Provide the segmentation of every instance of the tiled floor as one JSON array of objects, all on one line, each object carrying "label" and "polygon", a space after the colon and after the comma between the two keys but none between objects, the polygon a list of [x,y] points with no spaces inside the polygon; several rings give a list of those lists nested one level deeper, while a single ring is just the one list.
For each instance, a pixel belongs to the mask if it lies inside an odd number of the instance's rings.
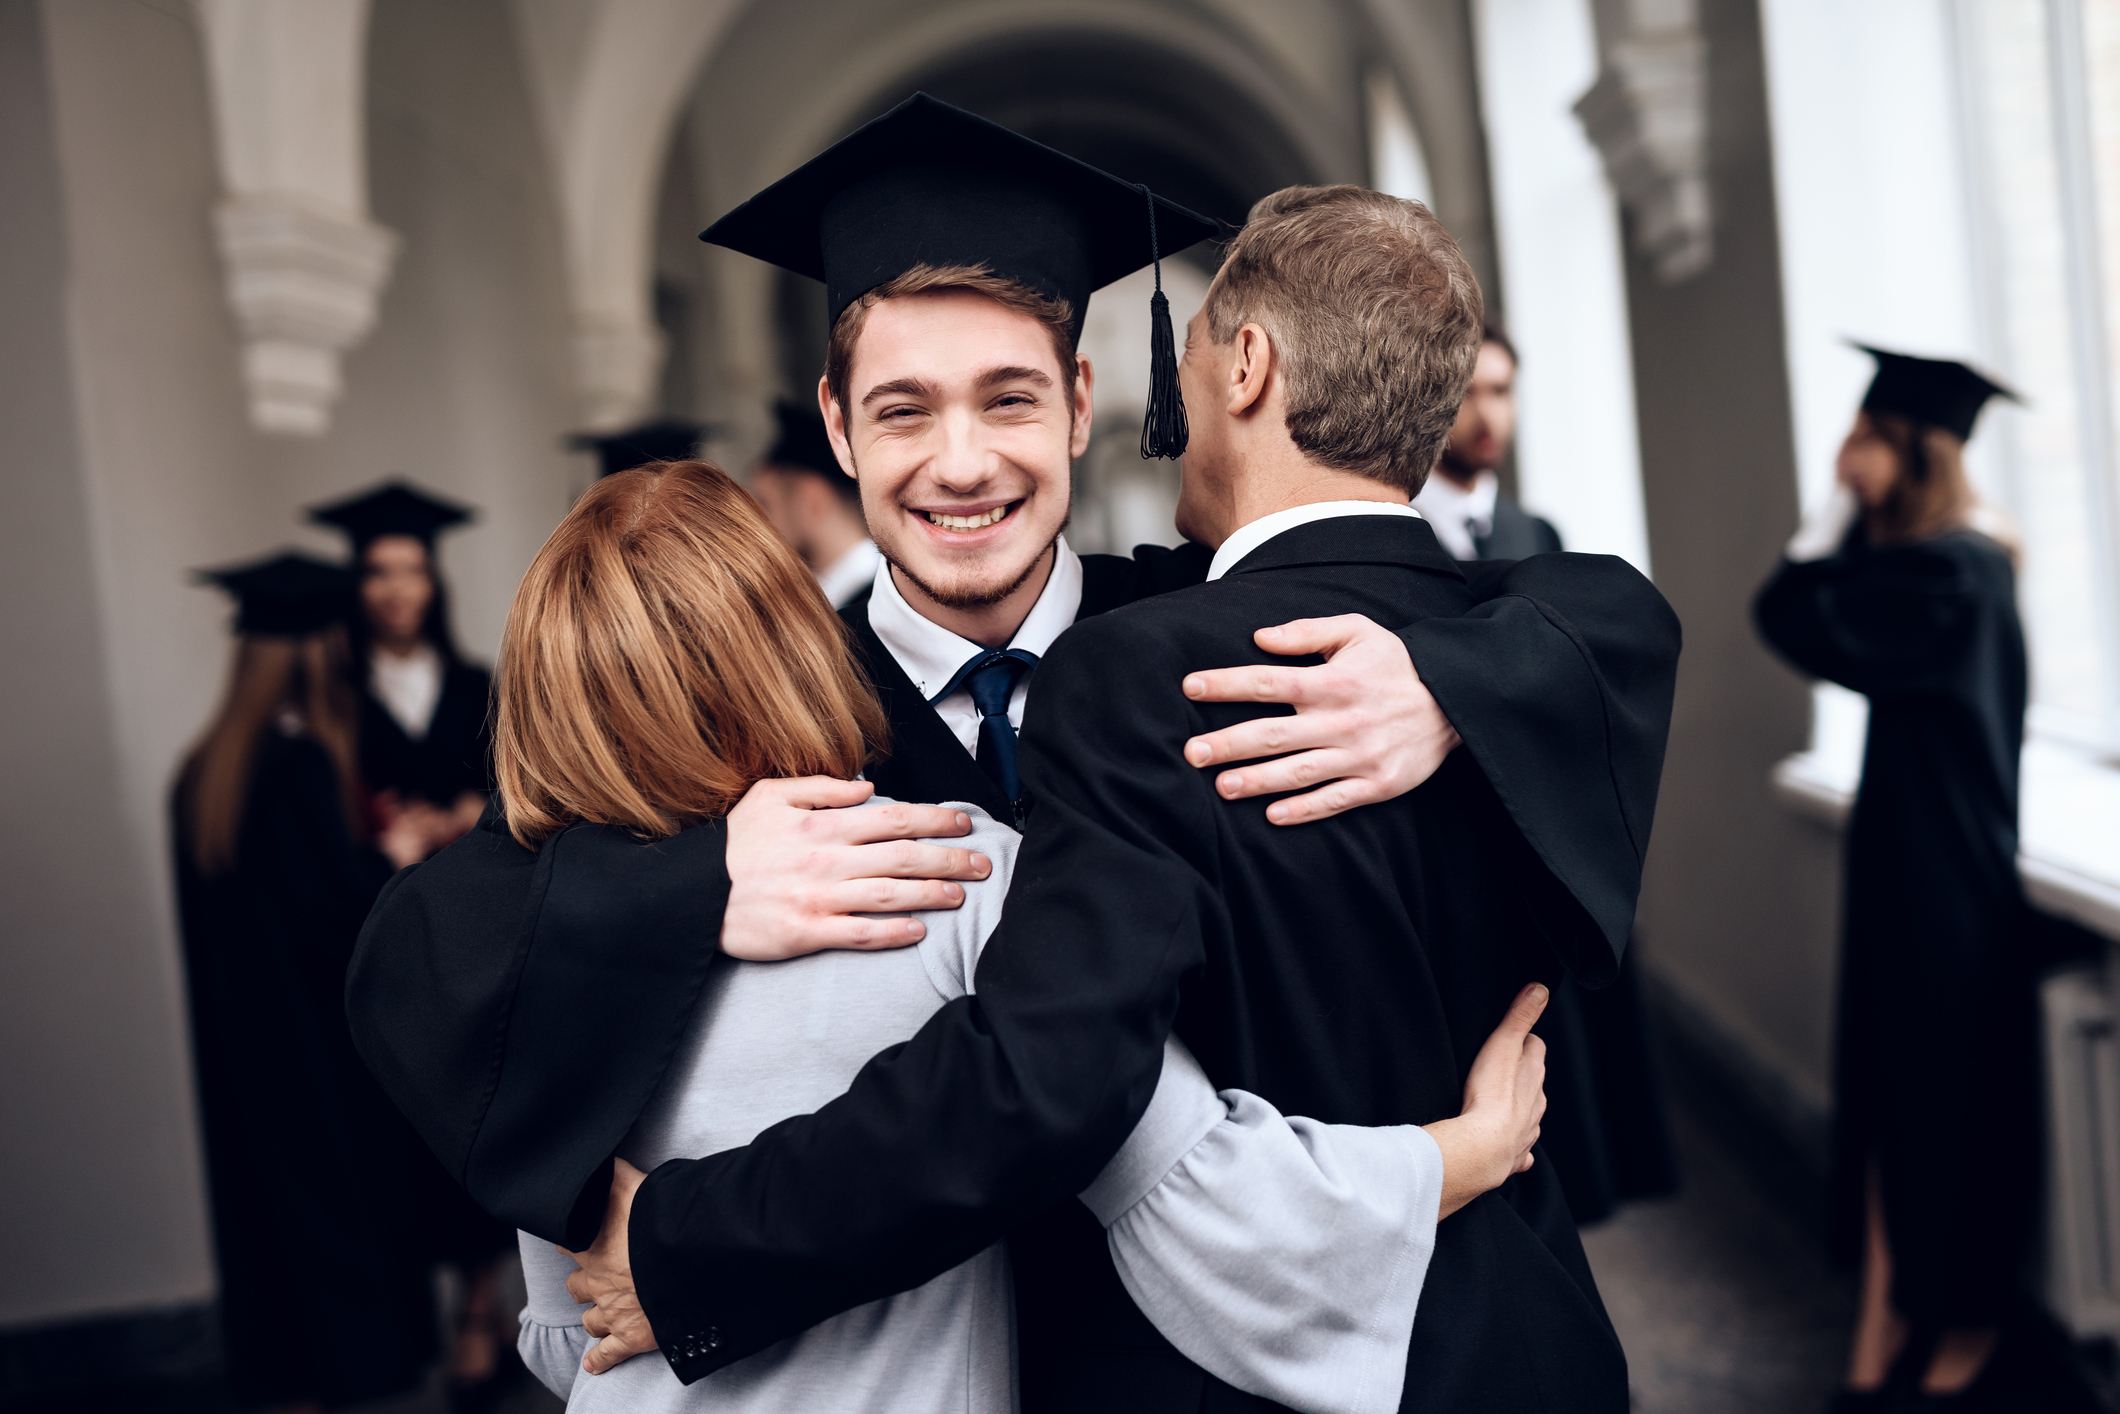
[{"label": "tiled floor", "polygon": [[1685,1185],[1677,1198],[1632,1205],[1582,1236],[1602,1292],[1629,1359],[1635,1409],[1648,1414],[1807,1414],[1820,1409],[1839,1376],[1853,1309],[1853,1281],[1828,1269],[1818,1241],[1765,1200],[1722,1149],[1680,1110],[1674,1117]]}]

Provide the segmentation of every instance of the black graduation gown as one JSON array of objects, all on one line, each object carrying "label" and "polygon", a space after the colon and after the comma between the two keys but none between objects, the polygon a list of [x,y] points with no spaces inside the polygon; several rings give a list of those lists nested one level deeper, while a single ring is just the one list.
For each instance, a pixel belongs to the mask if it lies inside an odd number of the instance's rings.
[{"label": "black graduation gown", "polygon": [[353,1050],[341,1003],[346,966],[361,922],[391,870],[385,859],[355,842],[344,818],[337,776],[324,750],[310,739],[274,733],[258,749],[235,869],[209,880],[196,869],[181,809],[177,814],[177,873],[197,1081],[220,1289],[221,1324],[232,1391],[245,1402],[274,1403],[313,1398],[336,1404],[381,1397],[415,1385],[435,1351],[425,1255],[405,1236],[405,1162],[416,1144]]},{"label": "black graduation gown", "polygon": [[[394,885],[369,921],[349,985],[349,1002],[365,1057],[432,1144],[486,1205],[532,1231],[580,1246],[595,1233],[613,1151],[657,1085],[709,968],[727,889],[717,822],[645,847],[606,827],[574,826],[535,853],[517,848],[494,819]],[[1139,952],[1109,938],[1054,950],[1066,1010],[1111,1015],[1071,1039],[1100,1061],[1065,1060],[1032,1091],[981,1070],[993,1060],[978,1004],[948,1008],[942,1026],[883,1058],[927,1056],[938,1041],[949,1066],[871,1066],[867,1094],[767,1133],[761,1146],[655,1176],[634,1214],[634,1258],[644,1300],[678,1374],[689,1381],[843,1308],[919,1283],[1075,1192],[1128,1131],[1160,1064],[1160,1030],[1144,1052],[1132,992]],[[1631,919],[1668,716],[1676,627],[1655,591],[1619,561],[1571,555],[1528,566],[1469,566],[1470,586],[1441,561],[1470,612],[1406,629],[1409,650],[1487,778],[1506,781],[1511,824],[1537,833],[1557,916],[1593,920],[1606,971]],[[709,1227],[728,1217],[723,1167],[793,1138],[801,1155],[822,1152],[801,1135],[825,1115],[870,1141],[855,1170],[795,1164],[810,1188],[828,1184],[828,1173],[864,1172],[864,1221],[848,1232],[845,1195],[755,1193],[768,1230],[746,1231],[734,1246],[682,1229],[680,1188],[696,1178]],[[884,790],[908,799],[988,799],[994,789],[854,614],[848,616],[892,715],[894,751],[871,772]],[[1166,584],[1178,568],[1197,581],[1205,557],[1189,550],[1139,563],[1086,559],[1084,612]],[[1085,1111],[1065,1094],[1077,1071],[1105,1077],[1115,1089]],[[1217,647],[1202,663],[1257,660],[1247,640],[1241,651]],[[579,1037],[602,1037],[596,1065],[580,1064]],[[685,1274],[712,1270],[728,1279],[695,1287]],[[725,1314],[737,1290],[744,1320]]]},{"label": "black graduation gown", "polygon": [[[1678,1187],[1677,1164],[1660,1073],[1635,955],[1629,951],[1611,985],[1593,991],[1566,977],[1559,981],[1536,1030],[1548,1043],[1546,1091],[1549,1105],[1542,1126],[1542,1147],[1555,1169],[1575,1220],[1583,1225],[1606,1219],[1621,1202],[1670,1194]],[[1478,560],[1514,560],[1565,549],[1556,527],[1504,495],[1497,497],[1490,534],[1474,538]]]},{"label": "black graduation gown", "polygon": [[466,791],[491,791],[490,673],[481,666],[450,656],[446,657],[442,689],[425,736],[415,742],[364,682],[361,694],[360,758],[363,781],[372,792],[393,791],[405,800],[420,799],[447,809]]},{"label": "black graduation gown", "polygon": [[2009,556],[1987,537],[1963,530],[1921,544],[1872,548],[1857,529],[1838,555],[1807,563],[1784,563],[1758,596],[1754,615],[1763,638],[1800,670],[1866,694],[1871,706],[1863,776],[1847,831],[1842,962],[1836,1046],[1836,1246],[1845,1259],[1860,1252],[1865,1167],[1877,1163],[1894,1263],[1894,1304],[1907,1316],[1953,1326],[1987,1325],[2008,1312],[2035,1202],[2039,1146],[2034,995],[2022,932],[2025,905],[2016,866],[2019,763],[2027,688],[2026,655]]}]

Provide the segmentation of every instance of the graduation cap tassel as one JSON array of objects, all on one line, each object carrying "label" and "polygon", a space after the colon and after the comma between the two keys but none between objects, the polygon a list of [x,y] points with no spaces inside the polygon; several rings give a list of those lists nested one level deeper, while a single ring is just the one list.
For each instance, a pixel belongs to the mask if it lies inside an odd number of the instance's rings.
[{"label": "graduation cap tassel", "polygon": [[1145,459],[1156,458],[1175,459],[1183,454],[1190,436],[1178,380],[1176,347],[1168,300],[1160,286],[1160,253],[1157,233],[1155,199],[1145,186],[1140,186],[1149,206],[1152,258],[1155,274],[1155,289],[1151,299],[1151,351],[1150,392],[1140,442],[1140,455]]}]

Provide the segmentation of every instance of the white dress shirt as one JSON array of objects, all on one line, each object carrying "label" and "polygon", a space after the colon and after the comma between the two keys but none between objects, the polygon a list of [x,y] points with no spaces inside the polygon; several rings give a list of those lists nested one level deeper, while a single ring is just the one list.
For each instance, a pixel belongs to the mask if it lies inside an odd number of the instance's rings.
[{"label": "white dress shirt", "polygon": [[410,739],[421,742],[428,732],[443,687],[443,667],[439,652],[423,640],[412,654],[400,655],[378,649],[371,654],[370,685],[374,694]]},{"label": "white dress shirt", "polygon": [[1438,472],[1432,473],[1413,503],[1431,522],[1442,545],[1457,560],[1478,559],[1476,538],[1491,534],[1499,487],[1498,476],[1492,471],[1481,472],[1468,489]]},{"label": "white dress shirt", "polygon": [[[924,697],[933,698],[970,659],[987,650],[918,614],[897,588],[887,561],[876,568],[869,608],[870,626]],[[1042,657],[1079,613],[1083,588],[1082,562],[1062,537],[1055,544],[1055,558],[1046,585],[1021,626],[1007,645]],[[960,687],[933,706],[967,752],[976,756],[979,715],[968,687]],[[1011,725],[1021,731],[1031,673],[1021,674],[1010,697],[1008,714]]]},{"label": "white dress shirt", "polygon": [[1268,514],[1244,525],[1230,535],[1213,556],[1207,576],[1209,582],[1220,579],[1248,555],[1271,539],[1298,526],[1320,520],[1345,516],[1380,515],[1425,518],[1413,506],[1395,502],[1346,500],[1311,503]]},{"label": "white dress shirt", "polygon": [[872,540],[863,539],[827,567],[815,573],[821,589],[835,610],[842,608],[863,588],[871,584],[881,563],[881,554]]}]

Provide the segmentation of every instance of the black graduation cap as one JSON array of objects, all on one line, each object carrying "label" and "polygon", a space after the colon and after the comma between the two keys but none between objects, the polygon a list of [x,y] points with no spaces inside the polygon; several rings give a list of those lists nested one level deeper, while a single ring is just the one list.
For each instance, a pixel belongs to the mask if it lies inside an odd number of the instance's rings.
[{"label": "black graduation cap", "polygon": [[600,476],[606,477],[653,462],[691,460],[698,456],[701,440],[709,429],[705,424],[679,418],[664,418],[612,433],[576,433],[568,439],[569,447],[579,451],[594,451],[600,460]]},{"label": "black graduation cap", "polygon": [[842,478],[842,471],[834,453],[822,418],[816,411],[783,398],[775,401],[775,413],[779,428],[777,438],[762,460],[764,465],[807,469],[834,478]]},{"label": "black graduation cap", "polygon": [[305,635],[349,619],[355,601],[357,577],[351,570],[296,551],[286,551],[268,559],[252,563],[194,572],[195,582],[216,584],[237,599],[238,613],[235,629],[238,633],[268,635]]},{"label": "black graduation cap", "polygon": [[702,239],[824,282],[829,325],[858,297],[920,264],[981,266],[1069,304],[1078,338],[1091,292],[1149,264],[1158,266],[1157,290],[1152,298],[1152,384],[1142,455],[1175,457],[1187,440],[1167,300],[1160,290],[1160,251],[1181,249],[1218,234],[1216,223],[1118,178],[924,93],[917,93],[730,212],[701,234]]},{"label": "black graduation cap", "polygon": [[403,481],[391,481],[347,500],[308,509],[310,521],[335,527],[349,535],[357,555],[376,538],[389,535],[404,535],[413,537],[430,546],[440,532],[471,520],[476,512],[427,493]]},{"label": "black graduation cap", "polygon": [[1857,342],[1853,346],[1873,357],[1878,367],[1861,405],[1864,410],[1901,415],[1918,424],[1943,428],[1963,440],[1970,437],[1979,413],[1990,398],[1999,395],[2021,403],[2017,393],[1960,362],[1924,358],[1893,352]]}]

